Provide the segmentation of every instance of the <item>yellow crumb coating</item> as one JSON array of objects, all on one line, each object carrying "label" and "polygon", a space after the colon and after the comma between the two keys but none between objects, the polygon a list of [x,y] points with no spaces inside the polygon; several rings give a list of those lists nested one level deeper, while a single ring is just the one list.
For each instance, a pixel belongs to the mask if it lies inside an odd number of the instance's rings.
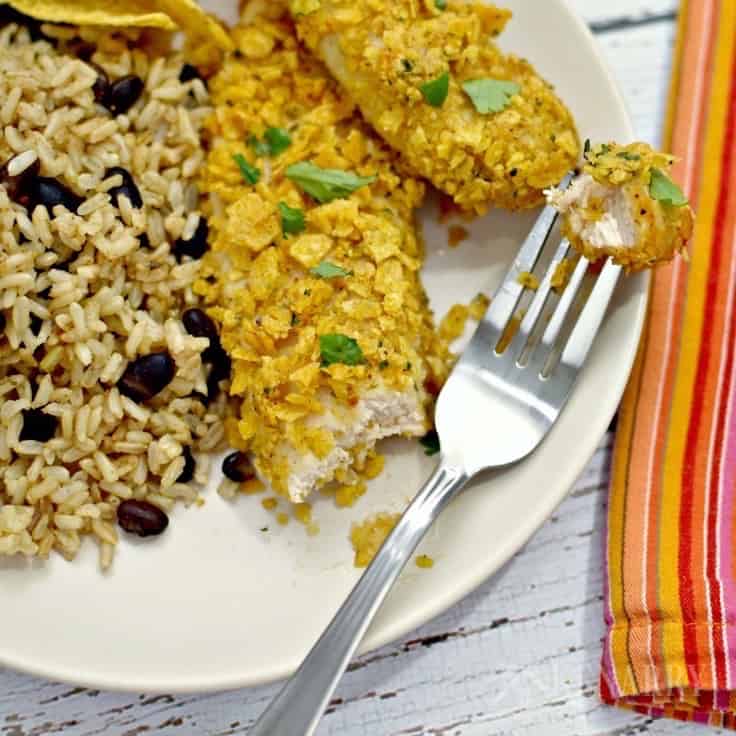
[{"label": "yellow crumb coating", "polygon": [[519,274],[518,279],[518,283],[524,287],[533,291],[539,290],[540,283],[536,275],[528,271],[524,271]]},{"label": "yellow crumb coating", "polygon": [[550,285],[552,289],[559,293],[563,292],[575,268],[575,261],[564,257],[557,265],[553,273],[550,281]]},{"label": "yellow crumb coating", "polygon": [[379,513],[361,523],[352,525],[350,537],[354,552],[354,567],[367,567],[387,537],[399,521],[400,514]]},{"label": "yellow crumb coating", "polygon": [[636,143],[624,146],[612,143],[596,146],[586,151],[583,175],[589,175],[598,184],[610,191],[619,190],[623,193],[635,226],[635,242],[621,246],[601,246],[585,239],[572,224],[576,214],[583,222],[595,223],[604,215],[607,201],[593,196],[584,207],[577,206],[566,213],[563,219],[563,232],[575,249],[592,261],[608,256],[631,272],[642,270],[673,259],[678,254],[686,255],[687,244],[694,231],[694,214],[688,203],[675,205],[653,189],[654,178],[663,176],[669,180],[674,159],[670,156],[656,151],[646,143]]},{"label": "yellow crumb coating", "polygon": [[[222,344],[233,360],[231,393],[239,405],[237,419],[228,425],[228,436],[240,450],[250,452],[257,470],[280,494],[288,495],[294,456],[327,457],[336,445],[338,430],[319,421],[329,406],[331,413],[349,418],[361,396],[375,388],[393,392],[412,392],[422,405],[430,402],[424,383],[441,384],[449,368],[449,353],[434,331],[426,296],[418,280],[423,254],[414,226],[414,209],[423,201],[424,185],[414,177],[398,175],[395,154],[354,113],[354,108],[317,60],[300,47],[284,1],[247,6],[240,24],[231,31],[236,50],[209,84],[215,111],[207,126],[211,148],[200,176],[200,187],[209,197],[210,246],[194,289],[206,299],[210,315],[220,324]],[[289,167],[302,162],[363,177],[369,182],[350,194],[320,204],[286,173]],[[360,359],[353,364],[323,361],[321,337],[338,334],[358,344]],[[289,144],[274,155],[256,146],[273,127],[288,133]],[[365,445],[349,449],[352,464],[375,471],[378,462]],[[284,232],[283,206],[304,214],[302,232]],[[334,478],[347,485],[359,479],[343,470],[315,479],[318,486]],[[340,268],[338,277],[324,277],[315,272],[325,262]]]},{"label": "yellow crumb coating", "polygon": [[[543,200],[543,190],[558,183],[576,164],[580,153],[579,140],[572,116],[548,82],[541,78],[526,60],[502,52],[491,39],[501,33],[511,13],[481,2],[450,1],[440,10],[434,0],[290,0],[301,38],[322,58],[360,108],[364,116],[414,170],[451,196],[462,209],[482,213],[492,205],[513,210],[538,206]],[[518,85],[518,90],[499,111],[479,111],[462,85],[474,80],[493,80]],[[421,88],[448,73],[449,89],[441,107],[429,104]]]},{"label": "yellow crumb coating", "polygon": [[335,502],[338,507],[343,508],[351,507],[356,503],[358,499],[364,495],[367,489],[365,482],[361,481],[350,485],[339,485],[335,491]]},{"label": "yellow crumb coating", "polygon": [[420,555],[415,558],[415,563],[418,568],[423,569],[430,569],[434,567],[435,562],[433,558],[426,555]]}]

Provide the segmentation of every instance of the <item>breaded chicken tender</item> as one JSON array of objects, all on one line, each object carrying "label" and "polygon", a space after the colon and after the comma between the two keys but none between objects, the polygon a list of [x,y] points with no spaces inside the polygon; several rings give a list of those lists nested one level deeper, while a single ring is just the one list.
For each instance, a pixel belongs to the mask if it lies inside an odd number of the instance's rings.
[{"label": "breaded chicken tender", "polygon": [[655,151],[646,143],[636,143],[626,146],[611,143],[590,147],[586,144],[584,170],[566,190],[552,189],[548,191],[548,201],[563,214],[563,232],[574,247],[592,261],[608,256],[631,272],[672,260],[677,253],[684,253],[694,227],[693,212],[681,190],[670,178],[673,157]]},{"label": "breaded chicken tender", "polygon": [[249,453],[260,476],[293,502],[301,502],[315,489],[331,481],[358,483],[376,440],[391,435],[420,436],[428,430],[429,387],[442,381],[447,368],[419,277],[423,253],[414,228],[414,211],[424,197],[424,184],[415,178],[398,176],[394,154],[357,115],[322,65],[299,45],[285,2],[250,2],[232,36],[238,50],[209,85],[216,110],[208,128],[213,142],[200,182],[211,202],[211,251],[206,255],[197,289],[211,306],[210,313],[221,325],[221,342],[233,359],[231,393],[238,404],[237,419],[228,423],[228,438],[235,447]]},{"label": "breaded chicken tender", "polygon": [[503,31],[511,12],[479,2],[420,0],[289,0],[301,39],[319,56],[357,104],[366,119],[418,174],[430,180],[437,188],[451,196],[462,209],[483,214],[491,205],[514,210],[538,206],[543,200],[543,190],[558,183],[576,163],[580,153],[578,136],[571,114],[546,81],[525,60],[501,52],[491,39]]}]

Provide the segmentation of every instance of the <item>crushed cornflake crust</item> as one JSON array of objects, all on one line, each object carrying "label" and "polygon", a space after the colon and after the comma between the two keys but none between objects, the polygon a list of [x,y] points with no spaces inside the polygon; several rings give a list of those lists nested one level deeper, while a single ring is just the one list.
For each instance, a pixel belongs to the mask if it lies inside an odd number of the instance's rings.
[{"label": "crushed cornflake crust", "polygon": [[398,171],[395,154],[356,116],[352,105],[321,65],[300,47],[285,2],[250,3],[232,34],[236,51],[209,84],[216,110],[207,127],[212,146],[199,183],[210,199],[211,248],[195,287],[210,306],[210,313],[222,327],[222,344],[234,359],[231,392],[239,404],[237,423],[227,425],[227,435],[235,447],[250,453],[257,471],[280,493],[299,503],[315,489],[334,480],[347,487],[358,485],[375,441],[389,435],[423,436],[428,426],[428,408],[432,399],[424,384],[441,385],[449,370],[450,352],[434,331],[427,299],[418,278],[423,255],[414,227],[414,211],[424,197],[424,184]]},{"label": "crushed cornflake crust", "polygon": [[576,261],[570,258],[563,258],[557,265],[552,275],[550,282],[551,288],[560,294],[565,288],[574,270]]},{"label": "crushed cornflake crust", "polygon": [[468,229],[459,225],[453,225],[448,228],[448,245],[452,248],[458,247],[460,244],[470,236]]},{"label": "crushed cornflake crust", "polygon": [[441,8],[432,0],[294,0],[291,4],[301,38],[321,57],[358,106],[365,117],[411,168],[453,198],[462,209],[483,213],[492,205],[513,210],[538,206],[543,200],[543,190],[558,183],[579,159],[580,145],[573,118],[550,84],[540,77],[527,61],[501,52],[491,38],[502,32],[511,12],[484,3],[450,0]]},{"label": "crushed cornflake crust", "polygon": [[360,569],[368,566],[383,543],[401,518],[400,514],[379,513],[360,523],[354,524],[351,529],[350,538],[354,551],[354,565]]},{"label": "crushed cornflake crust", "polygon": [[553,188],[547,192],[548,201],[563,214],[563,232],[575,249],[592,261],[608,256],[631,272],[672,260],[678,253],[686,257],[686,248],[694,227],[693,211],[679,188],[669,177],[675,159],[665,154],[656,152],[644,142],[624,146],[610,143],[586,148],[583,172],[564,190]]},{"label": "crushed cornflake crust", "polygon": [[539,289],[540,283],[538,277],[530,271],[525,271],[520,273],[517,280],[520,285],[530,290],[535,291]]}]

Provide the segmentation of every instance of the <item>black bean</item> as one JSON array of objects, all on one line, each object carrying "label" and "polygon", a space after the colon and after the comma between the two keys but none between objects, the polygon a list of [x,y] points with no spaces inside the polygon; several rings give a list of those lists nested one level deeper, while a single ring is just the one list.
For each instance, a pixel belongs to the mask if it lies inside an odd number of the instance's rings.
[{"label": "black bean", "polygon": [[200,217],[197,227],[193,235],[189,240],[179,239],[174,243],[173,252],[178,262],[181,261],[184,256],[188,256],[193,259],[199,259],[203,257],[207,250],[208,246],[208,223],[204,217]]},{"label": "black bean", "polygon": [[222,472],[229,480],[240,483],[255,478],[255,472],[246,454],[237,450],[225,457],[222,464]]},{"label": "black bean", "polygon": [[207,393],[203,404],[207,406],[218,397],[221,390],[220,382],[223,379],[211,373],[206,382],[207,388]]},{"label": "black bean", "polygon": [[122,176],[122,184],[109,189],[108,192],[113,202],[119,207],[119,197],[123,195],[127,196],[131,204],[135,208],[141,208],[143,203],[140,192],[131,174],[125,169],[121,167],[111,167],[105,173],[105,179],[117,175]]},{"label": "black bean", "polygon": [[105,107],[114,115],[124,114],[133,106],[140,97],[144,89],[144,83],[142,79],[135,75],[128,75],[118,79],[110,85],[108,94],[104,103]]},{"label": "black bean", "polygon": [[196,66],[186,63],[182,67],[178,78],[180,82],[185,83],[194,79],[200,79],[206,83]]},{"label": "black bean", "polygon": [[221,389],[220,385],[221,381],[230,378],[231,368],[231,360],[228,354],[224,350],[219,342],[219,337],[216,343],[210,346],[203,352],[201,357],[203,362],[212,364],[210,370],[207,380],[207,404],[216,399]]},{"label": "black bean", "polygon": [[149,400],[165,388],[173,380],[176,370],[176,364],[168,352],[159,352],[143,356],[129,363],[124,373],[118,382],[118,389],[124,395],[138,403]]},{"label": "black bean", "polygon": [[177,480],[180,483],[189,483],[193,479],[196,466],[196,463],[189,446],[184,446],[182,454],[185,460],[184,468]]},{"label": "black bean", "polygon": [[210,378],[214,378],[214,380],[219,381],[230,377],[231,369],[231,361],[230,357],[220,344],[218,339],[217,343],[207,348],[202,354],[202,360],[207,363],[211,364]]},{"label": "black bean", "polygon": [[195,337],[204,337],[210,339],[210,347],[216,342],[219,343],[216,327],[213,321],[203,310],[197,308],[193,308],[185,311],[182,316],[182,321],[188,333]]},{"label": "black bean", "polygon": [[53,216],[53,208],[58,205],[62,205],[68,210],[75,213],[84,200],[84,198],[79,196],[56,179],[48,177],[37,176],[32,183],[32,190],[30,206],[31,211],[36,205],[42,205],[46,207],[50,215]]},{"label": "black bean", "polygon": [[96,46],[79,38],[74,38],[67,45],[68,51],[76,56],[80,59],[88,63],[96,50]]},{"label": "black bean", "polygon": [[43,320],[35,314],[32,313],[30,316],[30,330],[35,336],[39,335],[43,322]]},{"label": "black bean", "polygon": [[48,414],[39,409],[27,409],[23,411],[23,425],[19,437],[21,441],[32,440],[43,442],[50,440],[54,436],[58,423],[57,417]]},{"label": "black bean", "polygon": [[92,87],[93,94],[96,102],[101,105],[106,106],[110,90],[110,84],[109,79],[105,71],[99,65],[89,62],[90,67],[91,65],[97,73],[97,77]]},{"label": "black bean", "polygon": [[142,537],[155,536],[164,532],[170,522],[166,513],[152,503],[142,500],[129,499],[121,502],[117,509],[117,517],[118,523],[125,531]]},{"label": "black bean", "polygon": [[34,187],[34,183],[40,172],[40,162],[38,159],[19,174],[11,177],[8,173],[8,167],[12,157],[0,167],[0,185],[4,186],[10,199],[20,205],[29,208],[32,202]]}]

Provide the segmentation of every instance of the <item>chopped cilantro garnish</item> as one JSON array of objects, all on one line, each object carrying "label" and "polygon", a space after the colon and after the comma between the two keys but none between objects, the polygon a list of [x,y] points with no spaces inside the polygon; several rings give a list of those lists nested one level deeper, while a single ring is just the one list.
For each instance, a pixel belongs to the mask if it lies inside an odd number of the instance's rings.
[{"label": "chopped cilantro garnish", "polygon": [[381,360],[378,365],[379,370],[384,370],[389,367],[389,361],[387,360]]},{"label": "chopped cilantro garnish", "polygon": [[233,158],[239,168],[244,181],[249,184],[254,185],[259,181],[261,173],[259,169],[248,162],[242,154],[235,154]]},{"label": "chopped cilantro garnish", "polygon": [[292,139],[286,130],[280,128],[270,127],[265,132],[264,137],[270,148],[272,156],[277,156],[289,147],[292,143]]},{"label": "chopped cilantro garnish", "polygon": [[256,136],[252,135],[247,139],[247,142],[259,156],[277,156],[288,148],[291,144],[292,140],[289,134],[286,130],[279,128],[271,127],[265,131],[263,140],[259,140]]},{"label": "chopped cilantro garnish", "polygon": [[353,366],[363,363],[365,359],[362,350],[356,340],[345,335],[337,333],[331,334],[320,335],[319,340],[322,366],[328,366],[337,363]]},{"label": "chopped cilantro garnish", "polygon": [[490,79],[478,79],[465,82],[462,86],[464,90],[468,95],[479,113],[484,114],[501,112],[509,105],[512,97],[521,91],[520,85],[514,82]]},{"label": "chopped cilantro garnish", "polygon": [[421,445],[425,448],[425,455],[430,456],[437,455],[440,451],[440,443],[438,434],[435,430],[431,430],[424,436],[420,440]]},{"label": "chopped cilantro garnish", "polygon": [[419,87],[427,103],[434,107],[441,107],[444,103],[449,93],[449,72],[445,72],[438,78],[425,83]]},{"label": "chopped cilantro garnish", "polygon": [[281,217],[282,233],[286,239],[291,234],[297,234],[302,232],[305,228],[305,219],[304,212],[300,209],[291,207],[282,201],[278,205],[279,212]]},{"label": "chopped cilantro garnish", "polygon": [[607,154],[611,151],[611,147],[607,144],[602,144],[601,147],[600,154],[599,152],[598,156]]},{"label": "chopped cilantro garnish", "polygon": [[632,153],[624,151],[618,153],[616,157],[629,161],[637,161],[641,160],[641,155]]},{"label": "chopped cilantro garnish", "polygon": [[264,157],[270,155],[270,148],[266,142],[260,140],[254,135],[250,135],[247,139],[247,143],[253,150],[257,156]]},{"label": "chopped cilantro garnish", "polygon": [[675,207],[681,207],[688,204],[688,200],[679,186],[670,179],[664,172],[657,168],[652,168],[649,189],[650,194],[652,198]]},{"label": "chopped cilantro garnish", "polygon": [[353,192],[375,181],[377,176],[368,176],[364,177],[348,171],[329,169],[323,169],[309,162],[302,162],[289,166],[286,170],[286,176],[297,184],[307,193],[320,203],[330,202],[335,199],[348,197]]},{"label": "chopped cilantro garnish", "polygon": [[446,10],[447,6],[447,0],[435,0],[435,6],[438,10],[442,11]]},{"label": "chopped cilantro garnish", "polygon": [[328,279],[339,277],[344,277],[351,276],[353,272],[336,265],[328,261],[322,261],[317,266],[310,269],[310,273],[321,278]]}]

